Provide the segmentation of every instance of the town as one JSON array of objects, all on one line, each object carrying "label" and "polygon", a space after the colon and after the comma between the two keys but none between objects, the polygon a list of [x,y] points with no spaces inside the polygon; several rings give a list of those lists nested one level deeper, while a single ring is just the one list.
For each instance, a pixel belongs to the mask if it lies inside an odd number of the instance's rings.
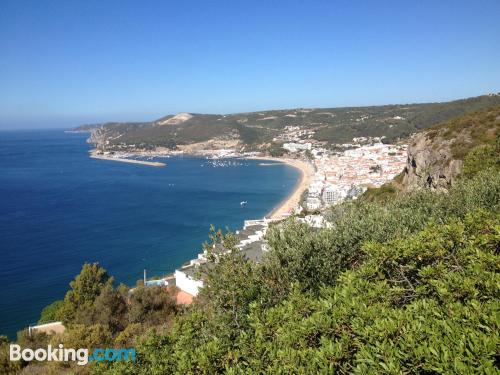
[{"label": "town", "polygon": [[305,209],[310,210],[316,210],[340,203],[346,199],[355,199],[369,187],[378,187],[391,180],[403,170],[406,160],[406,145],[390,145],[379,143],[369,145],[357,145],[353,148],[342,152],[329,153],[323,149],[312,149],[311,152],[314,156],[313,162],[316,170],[313,181],[309,186],[305,203]]}]

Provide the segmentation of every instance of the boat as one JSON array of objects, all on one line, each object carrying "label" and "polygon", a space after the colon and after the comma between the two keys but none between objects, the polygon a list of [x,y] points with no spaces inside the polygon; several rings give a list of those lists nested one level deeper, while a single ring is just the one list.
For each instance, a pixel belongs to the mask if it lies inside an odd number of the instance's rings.
[{"label": "boat", "polygon": [[241,201],[240,204],[240,206],[243,206],[247,204],[249,202],[245,201]]}]

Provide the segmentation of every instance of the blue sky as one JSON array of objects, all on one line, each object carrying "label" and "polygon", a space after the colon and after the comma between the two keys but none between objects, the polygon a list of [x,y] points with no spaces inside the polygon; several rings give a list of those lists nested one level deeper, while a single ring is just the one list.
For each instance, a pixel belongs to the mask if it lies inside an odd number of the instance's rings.
[{"label": "blue sky", "polygon": [[67,127],[82,123],[118,120],[150,120],[171,113],[182,112],[225,113],[295,107],[326,107],[434,101],[442,101],[500,91],[500,0],[446,1],[348,1],[209,1],[91,1],[50,1],[0,0],[0,128]]}]

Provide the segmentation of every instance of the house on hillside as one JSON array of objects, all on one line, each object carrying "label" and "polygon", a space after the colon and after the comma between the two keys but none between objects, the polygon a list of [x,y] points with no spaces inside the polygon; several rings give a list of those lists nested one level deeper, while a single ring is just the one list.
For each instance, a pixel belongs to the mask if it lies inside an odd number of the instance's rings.
[{"label": "house on hillside", "polygon": [[[264,240],[264,236],[267,230],[269,220],[264,219],[262,220],[252,220],[246,221],[242,230],[236,232],[236,236],[239,241],[236,247],[247,259],[259,263],[268,249],[267,244]],[[212,267],[213,263],[208,262],[206,252],[198,255],[197,259],[191,260],[188,265],[184,266],[179,269],[175,270],[174,276],[175,280],[175,284],[181,291],[195,297],[204,284],[203,278],[198,271],[203,267]],[[215,251],[223,253],[225,250],[221,245],[217,245]]]}]

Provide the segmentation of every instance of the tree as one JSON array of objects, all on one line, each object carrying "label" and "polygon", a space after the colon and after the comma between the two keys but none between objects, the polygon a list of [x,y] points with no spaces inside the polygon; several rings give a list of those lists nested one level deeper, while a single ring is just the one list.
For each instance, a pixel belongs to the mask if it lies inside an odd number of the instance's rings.
[{"label": "tree", "polygon": [[168,322],[168,318],[176,312],[176,304],[174,299],[167,288],[158,286],[152,286],[148,287],[140,286],[141,287],[136,287],[130,296],[129,319],[129,323],[143,323],[151,326],[158,325],[163,325]]},{"label": "tree", "polygon": [[[175,323],[171,331],[161,335],[152,332],[136,346],[137,362],[117,362],[101,372],[114,374],[233,373],[353,373],[357,374],[396,373],[495,373],[498,341],[498,315],[497,286],[500,281],[499,259],[498,216],[479,210],[460,219],[452,218],[440,223],[429,223],[414,234],[384,242],[368,241],[362,247],[362,262],[338,275],[336,284],[322,288],[318,294],[304,293],[301,288],[291,287],[288,294],[280,303],[270,307],[256,301],[250,302],[245,312],[246,324],[224,326],[226,314],[223,308],[214,314],[209,301],[205,306],[197,305]],[[242,288],[230,278],[226,290]]]},{"label": "tree", "polygon": [[268,149],[269,153],[272,157],[279,157],[284,155],[286,151],[283,148],[281,144],[272,142]]},{"label": "tree", "polygon": [[63,322],[66,323],[72,322],[75,318],[77,311],[91,307],[94,302],[106,285],[112,285],[113,280],[109,276],[104,268],[100,267],[98,263],[85,263],[80,273],[70,284],[71,290],[66,293],[63,304],[58,312]]},{"label": "tree", "polygon": [[145,333],[145,327],[140,323],[130,323],[124,330],[119,333],[115,339],[115,345],[123,347],[129,347],[134,345],[141,335]]},{"label": "tree", "polygon": [[97,324],[89,326],[81,324],[72,324],[62,335],[56,335],[52,337],[51,343],[56,346],[61,342],[68,348],[86,348],[90,350],[97,348],[103,348],[112,343],[112,338],[107,328],[101,324]]},{"label": "tree", "polygon": [[127,311],[128,313],[126,298],[127,289],[123,286],[115,290],[110,284],[106,284],[103,288],[100,294],[95,300],[93,304],[80,309],[76,312],[74,322],[87,325],[100,324],[108,328],[111,334],[115,334],[125,328],[127,324]]},{"label": "tree", "polygon": [[43,310],[42,310],[40,318],[38,322],[40,324],[46,323],[54,321],[57,321],[61,319],[60,311],[64,303],[62,300],[58,300],[46,306]]}]

